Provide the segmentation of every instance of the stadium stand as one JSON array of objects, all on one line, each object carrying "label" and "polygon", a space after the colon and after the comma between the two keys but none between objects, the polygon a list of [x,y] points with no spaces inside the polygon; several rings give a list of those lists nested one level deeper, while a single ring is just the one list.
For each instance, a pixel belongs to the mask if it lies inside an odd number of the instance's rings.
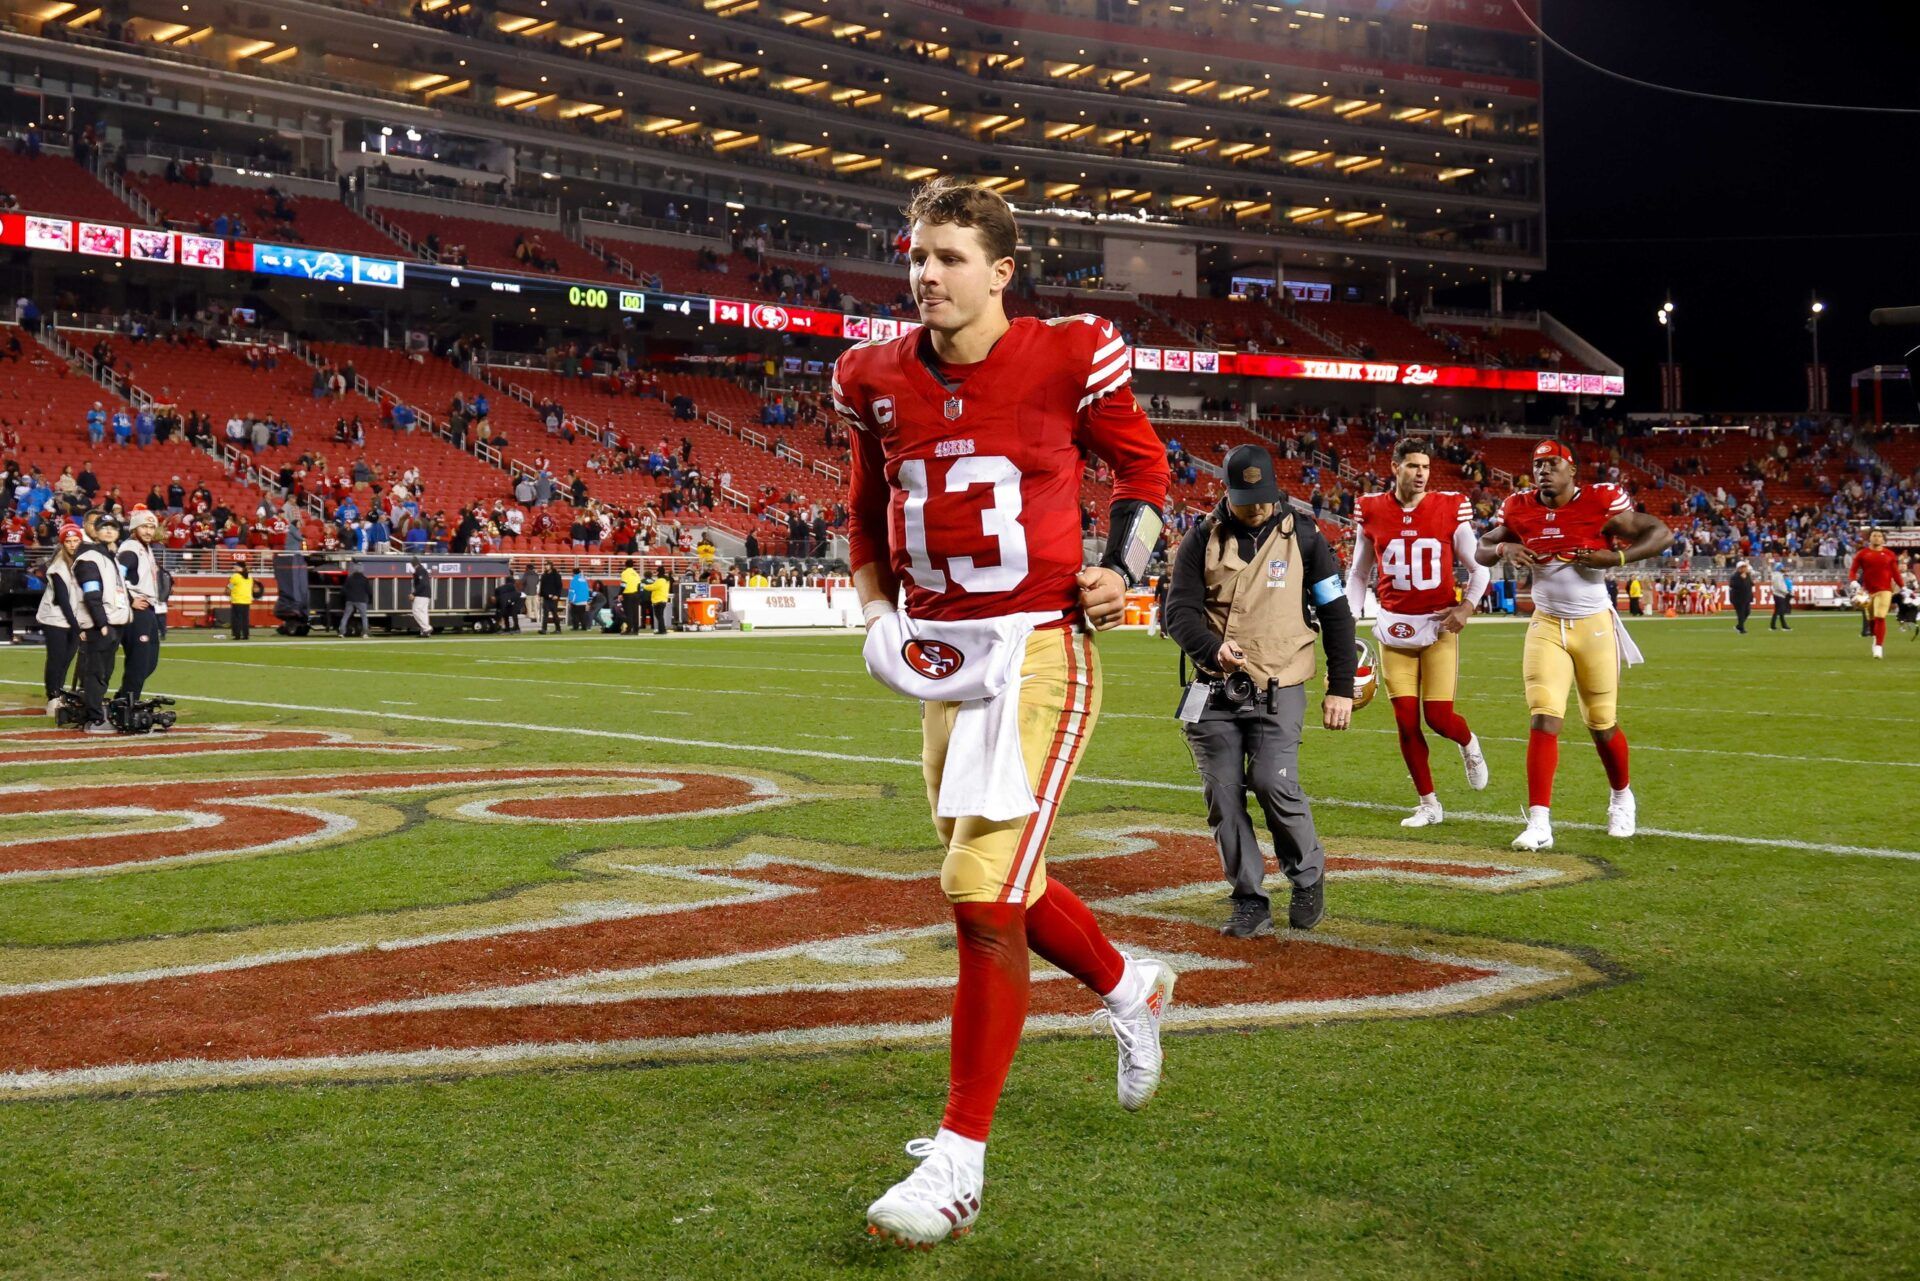
[{"label": "stadium stand", "polygon": [[221,217],[244,219],[248,232],[260,239],[392,258],[404,254],[401,246],[337,200],[314,196],[282,195],[279,207],[293,216],[286,218],[276,217],[275,204],[264,189],[217,183],[209,185],[167,180],[163,175],[128,173],[127,182],[149,202],[167,225],[180,229],[209,232]]},{"label": "stadium stand", "polygon": [[1446,350],[1445,359],[1455,363],[1492,364],[1508,368],[1548,368],[1582,371],[1587,367],[1539,330],[1531,327],[1491,325],[1486,327],[1457,324],[1436,323],[1431,327],[1433,334]]},{"label": "stadium stand", "polygon": [[1397,313],[1383,306],[1360,303],[1300,304],[1298,313],[1329,334],[1344,347],[1344,354],[1370,359],[1422,362],[1447,362],[1451,357],[1446,345]]},{"label": "stadium stand", "polygon": [[413,209],[381,207],[379,216],[409,237],[424,256],[486,270],[535,274],[548,273],[571,279],[614,283],[624,280],[590,250],[565,238],[558,230],[522,227],[483,219],[424,213]]},{"label": "stadium stand", "polygon": [[126,203],[100,183],[87,169],[69,157],[43,151],[36,155],[0,147],[0,192],[11,194],[23,211],[54,214],[112,223],[139,225],[142,221]]},{"label": "stadium stand", "polygon": [[[146,394],[196,408],[213,419],[215,436],[220,438],[228,418],[280,420],[294,429],[291,444],[250,452],[256,464],[272,472],[296,465],[303,455],[325,460],[305,491],[318,492],[320,478],[346,472],[362,458],[382,480],[411,466],[421,471],[430,507],[452,511],[464,504],[490,502],[508,491],[508,479],[501,471],[424,430],[398,434],[383,423],[381,405],[351,391],[340,397],[316,397],[312,391],[315,369],[288,352],[276,353],[277,369],[253,368],[247,363],[249,344],[225,344],[214,350],[198,343],[168,350],[163,360],[150,361],[135,382]],[[337,421],[360,419],[365,444],[357,448],[334,438]],[[344,348],[337,358],[343,364],[377,349]]]},{"label": "stadium stand", "polygon": [[117,499],[128,509],[143,502],[150,488],[178,474],[189,489],[204,483],[219,502],[238,512],[251,514],[266,495],[230,477],[213,457],[177,438],[143,447],[113,445],[111,429],[104,445],[92,448],[87,437],[86,415],[98,403],[109,417],[120,410],[132,411],[127,402],[71,368],[67,361],[33,337],[11,326],[0,328],[0,347],[16,336],[22,339],[22,358],[0,362],[0,430],[17,431],[21,441],[16,458],[25,468],[37,468],[50,483],[66,468],[91,470],[100,482],[102,501]]}]

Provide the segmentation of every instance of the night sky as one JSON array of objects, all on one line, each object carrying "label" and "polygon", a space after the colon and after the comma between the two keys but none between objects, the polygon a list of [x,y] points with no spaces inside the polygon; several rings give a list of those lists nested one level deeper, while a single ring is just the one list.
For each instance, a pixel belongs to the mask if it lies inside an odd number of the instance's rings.
[{"label": "night sky", "polygon": [[[1629,410],[1658,409],[1657,365],[1665,351],[1655,313],[1670,287],[1680,321],[1674,340],[1687,410],[1756,411],[1804,408],[1808,305],[1814,290],[1827,305],[1819,330],[1833,409],[1846,411],[1849,375],[1873,363],[1897,364],[1920,330],[1871,327],[1866,316],[1876,306],[1920,304],[1920,219],[1912,192],[1920,188],[1920,118],[1743,106],[1695,100],[1627,85],[1592,72],[1548,48],[1545,69],[1548,271],[1509,297],[1509,305],[1542,305],[1626,367]],[[1694,0],[1557,1],[1549,4],[1544,29],[1572,50],[1607,67],[1661,83],[1753,97],[1920,107],[1920,59],[1893,5],[1702,4]]]}]

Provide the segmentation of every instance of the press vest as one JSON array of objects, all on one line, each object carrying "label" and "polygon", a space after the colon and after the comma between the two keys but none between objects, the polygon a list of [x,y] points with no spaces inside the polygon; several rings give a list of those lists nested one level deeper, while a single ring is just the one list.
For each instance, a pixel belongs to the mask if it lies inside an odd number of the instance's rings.
[{"label": "press vest", "polygon": [[[76,558],[76,565],[80,562],[92,562],[101,576],[101,601],[110,626],[123,626],[131,620],[130,598],[122,572],[115,555],[99,545],[86,545]],[[74,597],[76,604],[76,615],[85,627],[93,627],[93,617],[84,607],[85,597],[83,590],[76,590]]]},{"label": "press vest", "polygon": [[36,620],[46,626],[70,629],[74,624],[61,609],[55,593],[54,581],[58,580],[65,585],[68,601],[74,612],[74,617],[82,626],[91,627],[91,619],[81,602],[79,585],[73,574],[72,563],[64,563],[56,558],[48,562],[45,569],[46,585],[36,613]]},{"label": "press vest", "polygon": [[1314,631],[1305,617],[1301,576],[1307,572],[1295,531],[1295,516],[1290,512],[1274,524],[1250,561],[1241,559],[1238,537],[1217,520],[1209,530],[1204,565],[1204,604],[1213,632],[1239,645],[1246,656],[1245,671],[1263,688],[1270,678],[1283,687],[1301,684],[1315,671]]},{"label": "press vest", "polygon": [[161,596],[159,571],[150,548],[135,536],[129,544],[119,549],[119,555],[131,555],[135,562],[135,569],[126,579],[131,596],[149,603],[157,614],[165,614],[165,603]]}]

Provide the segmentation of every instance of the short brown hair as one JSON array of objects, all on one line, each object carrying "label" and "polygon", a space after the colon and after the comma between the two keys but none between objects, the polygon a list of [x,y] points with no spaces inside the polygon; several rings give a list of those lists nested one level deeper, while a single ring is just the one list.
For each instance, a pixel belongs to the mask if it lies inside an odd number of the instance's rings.
[{"label": "short brown hair", "polygon": [[1423,454],[1432,457],[1432,451],[1427,441],[1416,436],[1405,436],[1396,442],[1392,455],[1393,461],[1396,465],[1412,454]]},{"label": "short brown hair", "polygon": [[1011,209],[1002,195],[973,180],[956,176],[945,176],[930,181],[917,190],[904,213],[909,228],[918,223],[933,225],[951,224],[977,230],[992,262],[1015,256],[1018,240],[1018,229]]}]

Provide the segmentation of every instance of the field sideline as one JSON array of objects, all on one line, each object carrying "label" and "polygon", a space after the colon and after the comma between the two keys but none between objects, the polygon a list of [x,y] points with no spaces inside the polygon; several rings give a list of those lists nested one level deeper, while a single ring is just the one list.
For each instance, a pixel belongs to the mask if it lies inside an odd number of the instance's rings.
[{"label": "field sideline", "polygon": [[[864,1205],[908,1167],[900,1146],[936,1123],[946,1067],[936,1020],[952,958],[939,925],[914,709],[864,676],[854,635],[221,641],[180,632],[152,685],[182,700],[178,755],[52,762],[39,719],[0,720],[0,1206],[0,1278],[799,1276],[1900,1276],[1920,1272],[1920,936],[1910,922],[1920,858],[1920,646],[1897,631],[1875,664],[1852,616],[1800,616],[1791,635],[1733,635],[1730,619],[1632,621],[1649,665],[1629,671],[1621,694],[1643,834],[1627,843],[1604,836],[1605,778],[1575,719],[1563,743],[1552,858],[1510,856],[1524,801],[1518,626],[1474,625],[1464,641],[1460,707],[1486,744],[1493,786],[1467,793],[1450,744],[1433,751],[1447,824],[1415,833],[1397,826],[1412,798],[1384,702],[1357,715],[1353,734],[1309,733],[1301,766],[1333,864],[1326,937],[1222,951],[1206,928],[1224,912],[1188,755],[1174,727],[1173,648],[1135,633],[1102,639],[1106,707],[1055,839],[1062,881],[1097,886],[1134,945],[1188,958],[1193,995],[1160,1098],[1137,1117],[1113,1103],[1112,1054],[1063,985],[1043,981],[998,1124],[979,1229],[928,1259],[882,1252],[860,1233]],[[0,707],[35,703],[41,652],[0,649]]]}]

